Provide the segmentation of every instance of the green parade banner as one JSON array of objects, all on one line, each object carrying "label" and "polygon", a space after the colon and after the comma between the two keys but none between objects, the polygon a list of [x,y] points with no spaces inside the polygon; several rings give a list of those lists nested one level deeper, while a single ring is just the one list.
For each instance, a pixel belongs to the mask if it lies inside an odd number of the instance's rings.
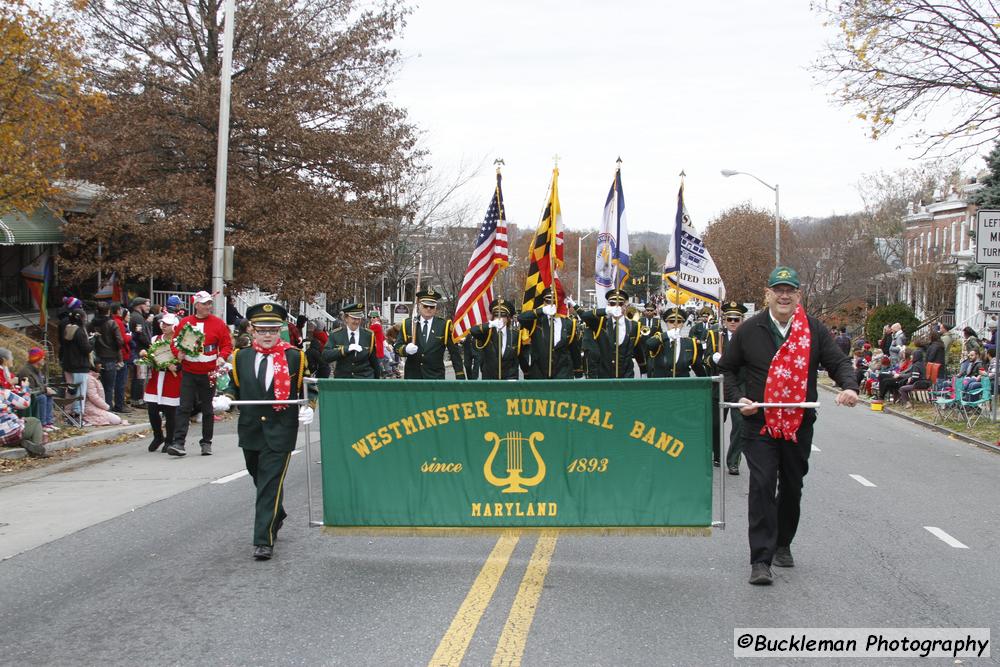
[{"label": "green parade banner", "polygon": [[561,381],[426,381],[324,380],[318,381],[324,524],[331,527],[434,528],[660,528],[704,535],[712,521],[712,432],[714,404],[711,378]]}]

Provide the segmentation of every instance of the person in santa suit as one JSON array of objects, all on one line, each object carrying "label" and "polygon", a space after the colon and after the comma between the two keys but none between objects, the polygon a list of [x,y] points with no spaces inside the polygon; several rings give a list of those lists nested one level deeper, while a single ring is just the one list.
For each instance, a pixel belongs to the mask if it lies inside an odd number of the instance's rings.
[{"label": "person in santa suit", "polygon": [[201,455],[207,456],[212,454],[212,441],[214,426],[214,415],[212,405],[215,389],[209,374],[224,366],[232,350],[232,338],[228,327],[222,319],[212,314],[214,297],[206,291],[199,291],[193,297],[195,314],[182,318],[175,329],[179,336],[187,323],[204,334],[203,350],[197,357],[188,357],[176,347],[176,336],[172,342],[175,355],[181,362],[182,370],[180,400],[174,439],[166,450],[168,454],[180,457],[186,455],[185,444],[191,416],[196,398],[201,409],[202,421]]},{"label": "person in santa suit", "polygon": [[[180,402],[181,369],[179,363],[162,371],[151,365],[150,375],[146,383],[143,398],[146,405],[150,424],[153,434],[153,439],[148,447],[148,452],[154,452],[163,444],[165,453],[175,434],[177,408]],[[171,341],[175,334],[175,328],[179,320],[173,313],[165,313],[159,323],[162,334],[153,337],[149,344],[157,343],[163,340]],[[147,356],[147,349],[139,352],[141,359]]]}]

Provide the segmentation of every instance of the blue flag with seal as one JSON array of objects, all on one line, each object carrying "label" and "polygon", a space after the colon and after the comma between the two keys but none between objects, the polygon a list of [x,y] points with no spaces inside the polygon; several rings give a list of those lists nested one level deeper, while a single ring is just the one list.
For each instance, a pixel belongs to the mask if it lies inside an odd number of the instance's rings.
[{"label": "blue flag with seal", "polygon": [[682,181],[679,191],[675,222],[663,268],[663,277],[669,287],[717,306],[725,299],[725,288],[717,267],[692,223],[684,201],[684,185]]}]

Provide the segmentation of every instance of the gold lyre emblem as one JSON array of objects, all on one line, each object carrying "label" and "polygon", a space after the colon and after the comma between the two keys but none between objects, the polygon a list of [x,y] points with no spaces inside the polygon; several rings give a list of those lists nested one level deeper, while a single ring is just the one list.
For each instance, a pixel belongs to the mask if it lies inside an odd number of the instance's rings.
[{"label": "gold lyre emblem", "polygon": [[[528,438],[524,438],[520,432],[508,432],[504,438],[493,432],[488,432],[484,434],[485,441],[494,443],[492,449],[484,465],[484,476],[489,483],[495,486],[506,486],[501,493],[527,493],[525,486],[534,486],[538,484],[544,479],[546,472],[546,466],[534,443],[544,440],[544,435],[539,432],[533,432]],[[507,461],[507,477],[499,477],[495,475],[492,468],[495,457],[502,443],[506,443]],[[526,439],[537,465],[537,472],[532,477],[523,477],[523,446]]]}]

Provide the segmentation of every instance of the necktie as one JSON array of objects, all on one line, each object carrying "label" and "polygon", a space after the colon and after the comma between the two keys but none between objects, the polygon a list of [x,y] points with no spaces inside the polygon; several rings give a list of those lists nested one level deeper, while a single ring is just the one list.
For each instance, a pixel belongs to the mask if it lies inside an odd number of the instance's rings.
[{"label": "necktie", "polygon": [[356,333],[352,331],[350,334],[350,345],[352,345],[356,344],[355,334]]},{"label": "necktie", "polygon": [[428,338],[428,324],[427,320],[422,320],[422,327],[421,336],[426,344]]},{"label": "necktie", "polygon": [[266,355],[262,355],[262,359],[258,367],[257,378],[259,385],[263,391],[267,391],[266,378],[268,363],[268,359]]}]

